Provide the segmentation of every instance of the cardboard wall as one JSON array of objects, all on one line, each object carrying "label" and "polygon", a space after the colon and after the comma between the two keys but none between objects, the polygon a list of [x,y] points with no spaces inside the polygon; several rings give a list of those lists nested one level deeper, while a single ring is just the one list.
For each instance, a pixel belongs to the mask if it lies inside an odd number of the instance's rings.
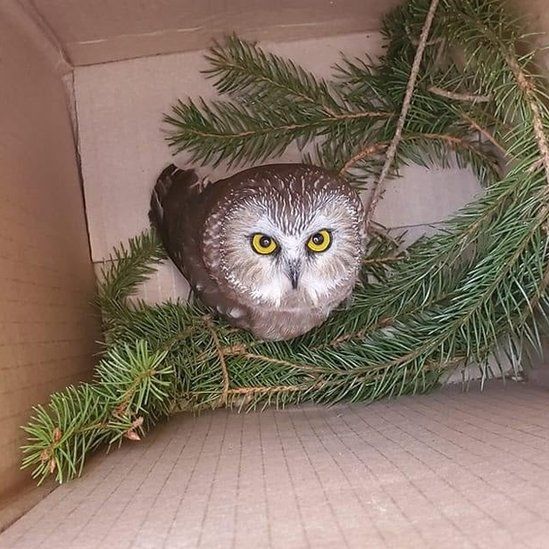
[{"label": "cardboard wall", "polygon": [[[0,508],[12,492],[22,493],[30,480],[28,471],[20,471],[20,447],[25,438],[20,426],[26,423],[33,405],[46,401],[50,393],[88,376],[93,363],[92,354],[99,336],[97,316],[91,305],[95,288],[88,243],[82,196],[66,93],[59,69],[66,66],[42,36],[31,28],[11,2],[3,2],[0,7],[0,111],[2,137],[0,144],[0,475]],[[0,509],[0,528],[7,512],[13,512],[13,508]]]},{"label": "cardboard wall", "polygon": [[[125,59],[201,49],[208,46],[213,38],[220,38],[228,32],[236,32],[242,36],[253,39],[283,41],[378,30],[383,15],[403,0],[147,0],[3,0],[18,2],[58,42],[72,65],[88,65]],[[546,0],[507,0],[518,13],[529,18],[529,29],[544,31],[549,28],[549,11]]]},{"label": "cardboard wall", "polygon": [[255,39],[291,40],[378,29],[381,17],[389,7],[399,4],[400,0],[252,0],[150,0],[146,1],[128,0],[19,0],[24,4],[34,10],[57,37],[74,65],[85,65],[123,59],[190,50],[197,50],[208,46],[213,38],[219,38],[230,31]]}]

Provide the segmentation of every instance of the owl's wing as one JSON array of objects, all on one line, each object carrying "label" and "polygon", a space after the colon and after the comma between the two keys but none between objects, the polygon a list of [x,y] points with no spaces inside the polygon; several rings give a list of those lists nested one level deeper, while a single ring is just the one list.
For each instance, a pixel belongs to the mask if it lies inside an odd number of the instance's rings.
[{"label": "owl's wing", "polygon": [[[227,316],[233,324],[243,328],[248,328],[247,314],[231,296],[221,290],[216,282],[209,274],[203,260],[202,245],[202,235],[205,219],[211,207],[211,193],[204,192],[204,186],[194,170],[182,170],[171,164],[162,171],[153,190],[149,215],[150,221],[157,231],[169,256],[188,281],[194,292],[205,305]],[[234,318],[234,311],[238,311],[239,315],[237,319]]]}]

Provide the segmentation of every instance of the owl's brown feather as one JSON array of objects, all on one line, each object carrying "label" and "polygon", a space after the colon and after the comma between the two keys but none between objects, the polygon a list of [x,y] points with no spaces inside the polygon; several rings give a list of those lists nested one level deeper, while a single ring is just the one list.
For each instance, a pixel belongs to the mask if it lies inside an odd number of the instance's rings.
[{"label": "owl's brown feather", "polygon": [[[157,230],[170,257],[189,282],[194,292],[204,304],[224,315],[233,326],[250,330],[261,339],[287,339],[304,333],[324,321],[332,309],[348,297],[356,280],[362,251],[363,238],[362,229],[363,209],[356,192],[340,178],[321,168],[300,164],[273,164],[245,170],[223,180],[203,185],[194,170],[182,170],[172,165],[166,168],[159,177],[151,198],[150,220]],[[320,210],[332,217],[340,247],[330,252],[333,258],[316,278],[315,259],[307,258],[303,248],[303,262],[309,264],[309,289],[304,285],[297,291],[286,291],[273,298],[268,294],[276,285],[290,283],[280,274],[280,265],[273,271],[279,279],[270,278],[266,265],[279,265],[284,256],[270,260],[256,256],[250,251],[249,240],[250,225],[266,222],[272,223],[281,238],[300,239]],[[314,297],[315,291],[323,296],[318,304]],[[248,214],[256,220],[245,225]],[[321,280],[320,289],[311,287]],[[327,289],[332,280],[333,290]]]},{"label": "owl's brown feather", "polygon": [[[202,237],[201,231],[208,213],[216,200],[216,193],[211,192],[210,185],[205,188],[194,170],[182,170],[171,164],[159,176],[152,195],[149,216],[151,222],[157,231],[169,256],[191,286],[194,292],[206,306],[226,315],[237,306],[236,300],[226,292],[222,292],[218,285],[209,274],[203,260]],[[246,315],[234,320],[233,324],[244,329],[249,327]],[[222,191],[221,187],[216,185],[216,191]]]}]

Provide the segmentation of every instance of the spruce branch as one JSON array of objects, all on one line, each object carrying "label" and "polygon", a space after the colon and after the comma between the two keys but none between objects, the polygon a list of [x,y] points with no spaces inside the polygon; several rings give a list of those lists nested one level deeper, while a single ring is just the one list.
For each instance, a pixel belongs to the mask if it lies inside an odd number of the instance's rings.
[{"label": "spruce branch", "polygon": [[[163,365],[166,352],[150,352],[147,341],[139,340],[133,344],[111,347],[98,364],[94,382],[68,388],[52,395],[47,407],[38,406],[34,408],[35,414],[24,429],[29,436],[29,444],[23,447],[24,456],[22,467],[33,467],[32,475],[40,484],[47,476],[55,474],[56,480],[61,483],[80,475],[90,452],[101,444],[113,444],[123,438],[139,440],[144,428],[144,418],[149,426],[170,413],[172,404],[170,394],[175,378],[175,372],[172,365]],[[146,252],[147,239],[142,237],[134,240],[129,252],[126,248],[118,248],[122,258],[120,274],[123,278],[127,276],[127,261],[136,252],[136,259]],[[117,279],[112,267],[109,282],[123,283],[123,279]]]},{"label": "spruce branch", "polygon": [[361,161],[370,157],[374,154],[381,152],[389,146],[389,142],[378,142],[369,145],[359,151],[346,161],[342,167],[339,172],[340,175],[344,175],[354,166]]},{"label": "spruce branch", "polygon": [[526,74],[515,57],[509,52],[506,56],[506,60],[514,75],[518,85],[524,95],[531,112],[533,129],[537,146],[541,155],[541,160],[545,173],[546,180],[549,186],[549,144],[548,144],[538,97],[536,97],[536,92],[535,87],[532,81]]},{"label": "spruce branch", "polygon": [[[411,132],[401,135],[400,142],[403,146],[407,146],[408,151],[405,155],[407,160],[425,166],[437,164],[447,167],[452,163],[448,155],[449,149],[457,154],[457,158],[463,159],[463,165],[478,169],[477,174],[482,182],[495,180],[503,174],[498,161],[492,151],[473,141],[469,135],[462,136],[451,133],[415,133]],[[340,175],[345,176],[354,168],[375,156],[385,152],[390,145],[391,141],[381,141],[362,148],[348,160],[339,170]],[[444,148],[436,150],[432,148],[432,144],[440,143]],[[488,132],[477,125],[473,126],[472,120],[471,127],[478,131]],[[480,175],[480,171],[484,171],[484,175]],[[371,229],[370,234],[375,230]]]},{"label": "spruce branch", "polygon": [[225,359],[225,352],[221,345],[213,324],[211,317],[208,316],[204,318],[206,326],[211,335],[219,361],[220,367],[222,371],[222,377],[223,381],[222,390],[219,400],[220,405],[223,405],[227,403],[228,393],[230,386],[230,380]]},{"label": "spruce branch", "polygon": [[495,147],[504,158],[507,156],[508,152],[503,146],[488,129],[482,126],[475,120],[472,117],[465,113],[461,113],[462,118],[464,119],[467,124],[469,124],[472,129],[476,131]]},{"label": "spruce branch", "polygon": [[368,230],[376,208],[383,191],[383,184],[392,166],[397,150],[410,106],[427,41],[439,0],[431,0],[430,5],[421,34],[414,59],[411,67],[410,74],[402,104],[394,135],[387,150],[385,162],[379,176],[375,182],[371,193],[366,203],[366,217],[365,221],[366,229]]},{"label": "spruce branch", "polygon": [[186,104],[182,102],[173,107],[171,115],[166,115],[164,121],[174,128],[167,140],[176,152],[189,151],[193,162],[216,165],[223,161],[231,165],[238,165],[244,162],[258,162],[270,157],[279,155],[294,141],[299,140],[302,146],[309,142],[317,135],[327,135],[331,133],[350,134],[366,131],[375,121],[390,118],[393,114],[382,111],[350,111],[331,114],[320,112],[304,112],[298,108],[284,109],[268,103],[244,103],[240,104],[223,101],[214,101],[209,105],[204,102],[199,106],[190,100]]},{"label": "spruce branch", "polygon": [[288,100],[301,102],[313,109],[335,117],[341,110],[338,100],[326,81],[319,79],[309,72],[298,66],[292,61],[264,51],[256,45],[240,39],[234,35],[230,35],[222,45],[217,43],[213,46],[206,57],[212,67],[204,72],[215,80],[215,87],[222,94],[254,101],[284,102]]},{"label": "spruce branch", "polygon": [[133,293],[136,288],[142,283],[155,271],[154,266],[166,259],[166,254],[154,231],[146,231],[141,234],[129,240],[127,246],[121,244],[114,252],[104,265],[100,274],[101,283],[98,287],[97,303],[102,312],[106,330],[113,327],[111,324],[116,322],[121,312],[118,304]]}]

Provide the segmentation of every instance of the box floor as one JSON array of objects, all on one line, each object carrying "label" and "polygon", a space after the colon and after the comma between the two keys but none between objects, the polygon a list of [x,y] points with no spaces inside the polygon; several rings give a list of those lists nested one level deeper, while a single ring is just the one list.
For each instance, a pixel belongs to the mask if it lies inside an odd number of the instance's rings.
[{"label": "box floor", "polygon": [[77,548],[278,547],[282,548],[329,547],[384,548],[549,547],[549,414],[547,389],[511,382],[506,385],[492,384],[482,393],[475,388],[466,393],[455,387],[424,396],[408,397],[366,405],[342,405],[330,408],[311,406],[246,414],[218,411],[195,418],[181,414],[157,429],[141,443],[126,443],[121,449],[92,460],[82,478],[58,488],[0,536],[0,548]]}]

